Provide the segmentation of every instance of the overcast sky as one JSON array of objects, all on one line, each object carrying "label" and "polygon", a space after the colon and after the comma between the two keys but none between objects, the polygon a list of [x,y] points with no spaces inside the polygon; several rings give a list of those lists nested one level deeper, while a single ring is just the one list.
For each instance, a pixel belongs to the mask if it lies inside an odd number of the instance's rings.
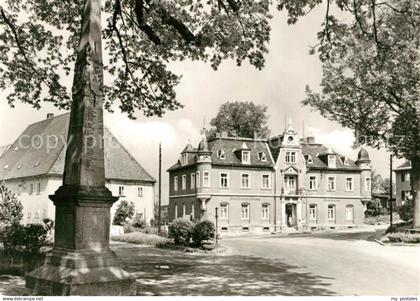
[{"label": "overcast sky", "polygon": [[[320,114],[300,105],[305,96],[304,89],[307,84],[317,91],[322,73],[321,65],[316,55],[309,55],[309,46],[316,44],[316,36],[325,13],[323,7],[318,7],[292,27],[286,24],[286,13],[274,12],[272,23],[272,32],[269,53],[266,58],[266,66],[261,72],[245,63],[240,68],[232,61],[223,62],[218,71],[214,71],[209,65],[196,62],[173,63],[170,68],[178,74],[183,74],[180,85],[176,88],[178,100],[186,107],[174,112],[170,112],[161,118],[144,118],[141,113],[137,114],[138,119],[134,121],[119,113],[105,115],[105,124],[143,166],[156,178],[158,174],[158,143],[162,140],[163,150],[163,167],[164,171],[177,161],[180,152],[188,141],[195,145],[199,142],[204,119],[207,125],[216,114],[221,104],[227,101],[252,101],[257,104],[264,104],[268,106],[269,126],[273,135],[283,132],[286,117],[291,119],[296,130],[302,135],[303,122],[305,123],[305,136],[315,136],[317,141],[325,144],[355,160],[358,150],[350,148],[354,140],[353,132],[323,118]],[[44,119],[47,113],[61,114],[65,111],[59,111],[50,105],[45,105],[38,111],[27,105],[17,104],[13,109],[8,106],[5,92],[0,91],[0,146],[12,143],[29,124]],[[374,169],[385,177],[389,176],[389,153],[368,148]],[[164,172],[163,189],[163,196],[166,200],[168,193],[168,174]],[[398,159],[396,165],[402,162]]]}]

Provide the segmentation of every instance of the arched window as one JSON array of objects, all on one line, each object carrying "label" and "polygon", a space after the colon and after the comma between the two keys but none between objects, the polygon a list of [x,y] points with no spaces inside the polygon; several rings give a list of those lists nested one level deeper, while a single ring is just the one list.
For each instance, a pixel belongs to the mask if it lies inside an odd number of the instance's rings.
[{"label": "arched window", "polygon": [[186,205],[184,202],[182,205],[182,216],[183,218],[186,214]]},{"label": "arched window", "polygon": [[194,200],[191,204],[191,219],[194,220],[195,218],[195,209]]},{"label": "arched window", "polygon": [[333,204],[329,204],[328,207],[328,221],[331,222],[335,223],[336,217],[336,206]]},{"label": "arched window", "polygon": [[229,207],[228,203],[221,203],[220,206],[220,219],[223,220],[228,220],[229,214]]},{"label": "arched window", "polygon": [[349,223],[353,223],[354,221],[354,206],[350,204],[348,205],[346,205],[346,212],[345,210],[346,218],[346,222]]},{"label": "arched window", "polygon": [[174,217],[175,219],[178,218],[178,206],[176,203],[174,206]]}]

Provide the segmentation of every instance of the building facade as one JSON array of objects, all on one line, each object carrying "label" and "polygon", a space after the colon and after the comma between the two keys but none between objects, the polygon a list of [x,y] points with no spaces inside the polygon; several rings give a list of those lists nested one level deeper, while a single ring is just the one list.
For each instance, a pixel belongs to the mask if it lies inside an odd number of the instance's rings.
[{"label": "building facade", "polygon": [[[62,177],[64,169],[65,146],[69,121],[69,114],[65,114],[54,117],[50,115],[45,120],[29,125],[13,144],[0,156],[0,180],[4,181],[10,190],[15,193],[23,205],[24,223],[41,223],[43,218],[55,219],[55,208],[48,196],[53,194],[62,184]],[[119,200],[111,207],[111,221],[120,201],[124,200],[131,201],[135,204],[135,211],[142,214],[148,224],[154,216],[154,188],[155,180],[147,172],[118,141],[106,127],[104,133],[105,167],[106,186],[114,196],[119,196]]]},{"label": "building facade", "polygon": [[406,161],[401,165],[394,169],[394,170],[396,177],[396,205],[399,206],[404,205],[407,200],[411,200],[412,197],[410,179],[411,167],[411,163],[410,161]]},{"label": "building facade", "polygon": [[189,143],[182,152],[180,160],[168,170],[170,179],[169,206],[169,220],[182,217],[190,219],[206,218],[215,221],[216,207],[218,212],[218,225],[222,234],[248,232],[270,232],[328,228],[354,227],[363,223],[365,205],[370,199],[371,171],[369,155],[365,150],[361,150],[356,161],[347,158],[320,144],[315,143],[314,137],[299,139],[298,134],[290,124],[283,134],[267,139],[232,138],[222,135],[208,141],[204,137],[196,149]]}]

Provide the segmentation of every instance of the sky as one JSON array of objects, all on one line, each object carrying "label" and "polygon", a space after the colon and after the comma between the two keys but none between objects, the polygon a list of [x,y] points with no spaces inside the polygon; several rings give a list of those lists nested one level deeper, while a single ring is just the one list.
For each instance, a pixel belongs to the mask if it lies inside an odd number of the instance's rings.
[{"label": "sky", "polygon": [[[150,174],[158,179],[158,144],[162,143],[162,161],[163,167],[162,194],[163,204],[168,200],[168,173],[164,172],[177,161],[183,148],[189,142],[196,146],[201,139],[200,130],[216,115],[220,105],[227,101],[251,101],[257,104],[267,105],[269,118],[268,125],[273,135],[280,134],[284,129],[286,120],[290,118],[295,129],[302,135],[303,129],[306,136],[315,136],[316,141],[332,147],[336,151],[355,160],[359,149],[351,149],[355,137],[350,129],[343,128],[337,123],[326,120],[317,112],[312,112],[310,108],[301,106],[301,102],[305,96],[305,86],[309,85],[313,90],[319,90],[322,74],[322,67],[317,55],[309,55],[309,46],[316,44],[316,34],[319,30],[325,14],[325,7],[319,6],[295,25],[287,25],[285,12],[273,11],[271,39],[264,70],[258,70],[246,63],[239,67],[232,61],[224,61],[218,71],[214,71],[209,64],[198,62],[178,62],[170,65],[170,69],[178,74],[182,74],[182,79],[176,90],[178,99],[185,107],[176,111],[166,113],[163,117],[145,118],[140,111],[136,114],[137,120],[131,120],[119,112],[105,114],[105,124],[108,128]],[[46,113],[62,114],[66,111],[59,111],[50,104],[43,105],[41,109],[37,110],[28,105],[15,103],[15,108],[10,108],[6,100],[7,91],[0,91],[0,146],[12,143],[28,125],[46,118]],[[373,168],[384,177],[389,177],[389,155],[386,151],[366,148],[369,152]],[[397,166],[402,160],[394,160]]]}]

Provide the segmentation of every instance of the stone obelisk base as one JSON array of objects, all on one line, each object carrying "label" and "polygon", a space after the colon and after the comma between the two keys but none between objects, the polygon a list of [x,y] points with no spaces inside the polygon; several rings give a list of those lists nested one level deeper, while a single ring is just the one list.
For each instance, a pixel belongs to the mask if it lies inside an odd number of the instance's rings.
[{"label": "stone obelisk base", "polygon": [[55,296],[67,296],[71,295],[92,296],[133,295],[136,293],[135,280],[131,275],[119,267],[116,263],[116,255],[111,251],[98,253],[90,251],[83,252],[83,251],[72,252],[55,250],[47,256],[46,263],[42,266],[33,271],[26,276],[26,287],[32,289],[34,295]]},{"label": "stone obelisk base", "polygon": [[119,267],[116,255],[109,248],[110,212],[110,207],[118,198],[112,196],[110,191],[104,187],[68,186],[61,186],[51,198],[56,206],[56,219],[54,249],[48,254],[44,265],[26,275],[26,287],[32,289],[34,295],[52,295],[61,296],[66,295],[99,296],[122,295],[132,295],[136,293],[134,277]]}]

